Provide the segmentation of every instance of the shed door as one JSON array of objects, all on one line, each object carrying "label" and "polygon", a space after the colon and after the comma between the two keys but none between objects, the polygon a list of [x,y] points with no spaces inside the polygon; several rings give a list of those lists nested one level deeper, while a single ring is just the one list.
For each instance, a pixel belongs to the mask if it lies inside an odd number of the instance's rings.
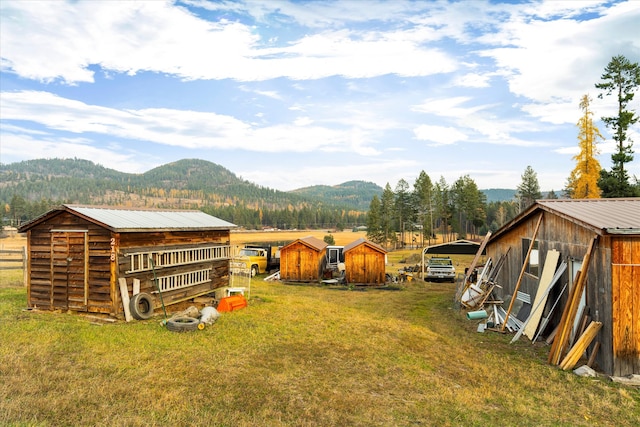
[{"label": "shed door", "polygon": [[86,310],[88,288],[86,261],[87,245],[86,232],[80,231],[52,231],[51,238],[50,258],[51,262],[51,308],[76,310],[81,311]]},{"label": "shed door", "polygon": [[376,253],[369,252],[365,252],[364,255],[363,270],[364,268],[363,275],[366,284],[367,283],[375,284],[380,283],[379,277],[380,279],[378,264],[378,260],[379,258]]}]

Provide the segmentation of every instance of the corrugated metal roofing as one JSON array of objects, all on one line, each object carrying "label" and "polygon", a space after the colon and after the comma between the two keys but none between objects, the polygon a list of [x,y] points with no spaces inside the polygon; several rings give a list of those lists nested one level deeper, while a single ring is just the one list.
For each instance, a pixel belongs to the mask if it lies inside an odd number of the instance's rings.
[{"label": "corrugated metal roofing", "polygon": [[640,198],[619,198],[617,199],[546,199],[537,201],[538,204],[553,211],[587,224],[593,227],[613,234],[624,233],[640,234]]},{"label": "corrugated metal roofing", "polygon": [[117,209],[85,206],[63,205],[69,210],[100,223],[116,231],[141,231],[166,229],[179,230],[226,229],[235,228],[236,225],[199,211],[187,210],[165,210]]}]

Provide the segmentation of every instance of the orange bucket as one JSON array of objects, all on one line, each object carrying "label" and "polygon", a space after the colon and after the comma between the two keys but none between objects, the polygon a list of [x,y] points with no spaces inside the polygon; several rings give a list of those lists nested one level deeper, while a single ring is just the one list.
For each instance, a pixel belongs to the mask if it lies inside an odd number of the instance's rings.
[{"label": "orange bucket", "polygon": [[247,302],[243,295],[235,295],[227,297],[221,299],[218,304],[217,309],[218,312],[229,312],[243,308],[247,306]]}]

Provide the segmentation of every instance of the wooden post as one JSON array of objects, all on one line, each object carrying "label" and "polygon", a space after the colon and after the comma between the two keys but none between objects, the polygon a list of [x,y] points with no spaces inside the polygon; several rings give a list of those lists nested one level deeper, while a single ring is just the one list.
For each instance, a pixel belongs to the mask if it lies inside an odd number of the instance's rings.
[{"label": "wooden post", "polygon": [[23,246],[22,251],[22,258],[23,278],[23,282],[25,287],[27,287],[28,283],[28,265],[27,248]]},{"label": "wooden post", "polygon": [[132,320],[132,318],[129,305],[130,301],[129,293],[128,292],[127,283],[125,278],[119,278],[118,280],[120,289],[121,297],[122,302],[125,316],[125,320],[128,322]]},{"label": "wooden post", "polygon": [[540,213],[537,223],[535,227],[527,253],[518,279],[516,285],[515,289],[513,291],[511,300],[507,311],[505,317],[503,325],[502,323],[501,331],[504,331],[514,303],[517,292],[520,286],[529,261],[530,255],[532,251],[536,236],[542,221],[543,217],[543,213]]}]

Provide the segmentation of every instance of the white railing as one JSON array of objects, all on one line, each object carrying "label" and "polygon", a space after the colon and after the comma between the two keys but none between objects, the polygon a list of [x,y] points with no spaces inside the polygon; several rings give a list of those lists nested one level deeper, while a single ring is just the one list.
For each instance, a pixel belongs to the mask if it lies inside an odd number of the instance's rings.
[{"label": "white railing", "polygon": [[198,247],[194,247],[182,249],[162,250],[158,250],[130,253],[126,254],[130,259],[130,269],[126,272],[127,274],[161,268],[178,266],[195,263],[227,259],[231,258],[231,246],[219,246]]},{"label": "white railing", "polygon": [[157,279],[159,288],[161,292],[165,292],[205,283],[211,281],[211,269],[204,269],[195,271],[159,277]]}]

